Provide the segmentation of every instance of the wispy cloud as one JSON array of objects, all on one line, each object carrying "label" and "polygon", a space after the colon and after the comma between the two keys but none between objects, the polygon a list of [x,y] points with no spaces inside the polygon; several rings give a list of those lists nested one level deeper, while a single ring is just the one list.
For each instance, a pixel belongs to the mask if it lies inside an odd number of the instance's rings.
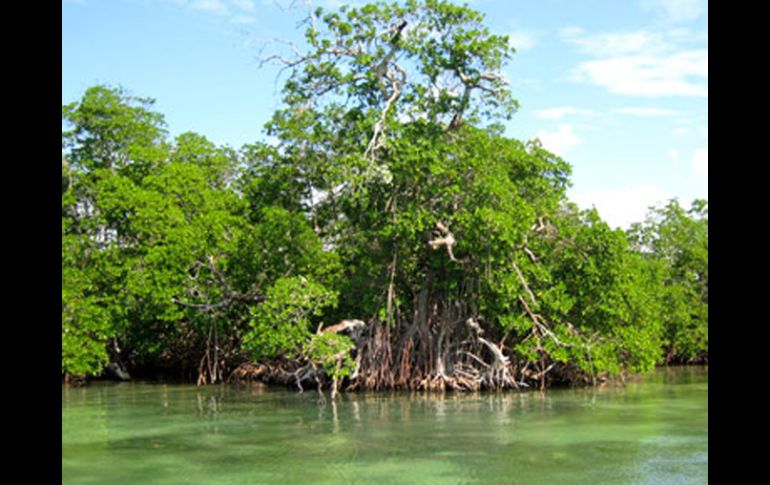
[{"label": "wispy cloud", "polygon": [[232,4],[236,7],[244,11],[249,12],[254,12],[256,9],[254,2],[251,0],[232,0]]},{"label": "wispy cloud", "polygon": [[[235,24],[248,24],[256,22],[255,14],[257,10],[254,0],[155,0],[172,4],[180,8],[211,15],[215,18],[228,21]],[[261,0],[275,7],[277,0]]]},{"label": "wispy cloud", "polygon": [[708,49],[703,47],[704,35],[683,29],[661,32],[644,30],[590,34],[578,27],[563,28],[560,36],[564,41],[577,47],[579,51],[597,59],[580,62],[573,70],[572,80],[598,85],[615,94],[656,97],[661,96],[685,96],[706,97],[708,93]]},{"label": "wispy cloud", "polygon": [[[257,0],[262,6],[279,8],[282,11],[288,11],[296,9],[302,9],[322,7],[326,11],[336,10],[345,5],[358,8],[367,3],[366,0]],[[246,0],[247,2],[254,3],[254,0]],[[237,2],[237,0],[232,1]]]},{"label": "wispy cloud", "polygon": [[340,9],[341,6],[346,5],[354,7],[360,7],[365,0],[296,0],[292,2],[288,0],[284,0],[284,3],[293,4],[302,4],[314,7],[321,6],[327,11]]},{"label": "wispy cloud", "polygon": [[665,20],[675,23],[693,21],[699,18],[707,12],[707,0],[641,0],[640,5],[643,10],[655,12]]},{"label": "wispy cloud", "polygon": [[533,30],[521,28],[516,21],[512,20],[508,22],[510,29],[507,34],[509,39],[509,44],[518,51],[520,51],[532,48],[537,45],[540,35]]},{"label": "wispy cloud", "polygon": [[626,229],[630,227],[631,223],[642,221],[646,215],[648,207],[664,202],[671,198],[670,194],[659,187],[651,185],[641,185],[639,186],[625,187],[613,189],[602,189],[577,193],[569,197],[582,209],[596,208],[600,215],[610,226]]},{"label": "wispy cloud", "polygon": [[658,52],[665,51],[668,47],[662,34],[646,30],[640,30],[629,32],[613,32],[590,34],[580,27],[571,26],[561,30],[559,35],[561,39],[578,47],[581,52],[594,56],[618,56],[643,52]]},{"label": "wispy cloud", "polygon": [[573,130],[572,126],[568,124],[561,124],[557,131],[551,132],[541,130],[537,133],[537,137],[545,148],[557,155],[562,156],[572,148],[580,143],[580,140]]},{"label": "wispy cloud", "polygon": [[668,109],[651,107],[625,107],[614,110],[617,113],[641,117],[668,117],[675,116],[679,114],[677,111]]},{"label": "wispy cloud", "polygon": [[230,20],[232,23],[241,25],[250,24],[256,22],[256,18],[252,16],[246,15],[234,15]]},{"label": "wispy cloud", "polygon": [[528,32],[520,31],[508,32],[509,44],[513,47],[518,51],[529,49],[533,47],[537,44],[537,37],[533,34]]},{"label": "wispy cloud", "polygon": [[229,13],[229,9],[223,0],[193,0],[189,5],[192,9],[197,10],[208,13],[219,15],[225,15]]},{"label": "wispy cloud", "polygon": [[586,109],[577,108],[570,106],[562,106],[546,109],[534,110],[533,114],[540,119],[557,120],[573,115],[584,116],[596,116],[600,114],[598,112]]},{"label": "wispy cloud", "polygon": [[507,23],[508,27],[505,33],[508,37],[509,45],[519,52],[533,48],[539,43],[544,34],[544,31],[527,27],[523,27],[516,19],[510,19]]},{"label": "wispy cloud", "polygon": [[598,85],[605,88],[611,93],[654,97],[665,96],[685,96],[708,97],[708,88],[706,84],[692,81],[694,75],[705,79],[708,66],[707,52],[703,50],[690,52],[667,58],[657,58],[645,56],[637,56],[585,62],[576,67],[574,79]]},{"label": "wispy cloud", "polygon": [[679,159],[679,150],[675,149],[670,149],[668,153],[670,158],[674,161],[678,161]]},{"label": "wispy cloud", "polygon": [[692,165],[693,173],[698,180],[702,182],[708,183],[708,149],[699,148],[694,151],[692,159]]}]

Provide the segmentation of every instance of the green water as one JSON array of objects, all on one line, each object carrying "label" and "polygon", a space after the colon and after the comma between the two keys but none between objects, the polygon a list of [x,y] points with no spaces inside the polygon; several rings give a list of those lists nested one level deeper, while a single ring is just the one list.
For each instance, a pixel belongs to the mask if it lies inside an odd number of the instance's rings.
[{"label": "green water", "polygon": [[261,390],[234,386],[203,387],[141,383],[97,384],[82,388],[62,387],[62,484],[182,484],[427,483],[592,484],[609,483],[658,484],[700,484],[708,482],[708,368],[666,368],[625,385],[593,389],[558,389],[545,392],[434,395],[399,393],[342,395],[336,403],[320,403],[316,391]]}]

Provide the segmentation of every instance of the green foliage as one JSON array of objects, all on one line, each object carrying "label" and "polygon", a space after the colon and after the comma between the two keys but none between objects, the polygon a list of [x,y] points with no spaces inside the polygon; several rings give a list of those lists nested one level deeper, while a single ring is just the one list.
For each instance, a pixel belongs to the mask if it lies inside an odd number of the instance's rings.
[{"label": "green foliage", "polygon": [[97,375],[109,359],[106,344],[120,332],[127,314],[126,295],[122,290],[129,263],[123,256],[129,243],[120,236],[131,208],[120,207],[132,198],[135,183],[162,161],[165,147],[162,142],[164,132],[162,116],[148,110],[151,100],[130,97],[120,90],[99,86],[88,89],[81,101],[62,107],[62,120],[70,129],[62,133],[63,148],[67,150],[62,159],[62,374],[83,375]]},{"label": "green foliage", "polygon": [[[88,90],[81,101],[63,108],[63,119],[73,128],[63,134],[67,154],[62,159],[63,183],[62,203],[63,279],[63,372],[69,374],[97,374],[110,357],[105,343],[116,337],[134,365],[161,365],[170,359],[192,366],[199,358],[189,352],[205,344],[213,327],[235,346],[246,325],[249,307],[280,277],[302,272],[326,282],[335,279],[336,261],[308,226],[304,216],[266,207],[256,225],[246,217],[248,206],[236,188],[238,153],[217,147],[199,134],[185,133],[169,144],[162,139],[161,116],[148,111],[149,102],[126,96],[121,90],[99,87]],[[83,348],[85,365],[70,365],[77,349]]]},{"label": "green foliage", "polygon": [[635,224],[629,232],[629,238],[634,248],[646,257],[661,266],[663,287],[659,293],[664,309],[662,316],[664,323],[668,360],[695,360],[707,358],[708,354],[708,203],[704,200],[695,200],[690,209],[686,210],[674,199],[664,206],[652,209],[644,222]]},{"label": "green foliage", "polygon": [[118,352],[133,365],[195,367],[203,358],[274,360],[307,357],[337,380],[351,376],[353,343],[346,335],[314,333],[319,323],[349,318],[388,323],[391,338],[418,337],[411,364],[426,363],[441,332],[450,332],[453,352],[467,344],[468,334],[458,323],[476,315],[489,342],[502,342],[516,367],[572,369],[584,376],[649,370],[666,356],[683,360],[708,357],[708,203],[698,200],[688,212],[673,201],[628,232],[613,230],[593,211],[580,211],[566,200],[571,166],[533,141],[523,142],[506,137],[498,122],[511,116],[518,106],[501,73],[513,50],[506,37],[490,34],[478,12],[440,0],[411,0],[315,12],[306,32],[307,52],[291,64],[283,93],[284,105],[265,127],[277,144],[253,143],[236,152],[190,132],[167,141],[162,115],[151,111],[152,102],[103,85],[88,89],[81,100],[63,107],[62,202],[62,372],[69,375],[94,375]]},{"label": "green foliage", "polygon": [[130,96],[121,89],[116,89],[103,86],[96,86],[88,89],[80,101],[62,107],[62,117],[72,129],[62,132],[63,147],[68,149],[68,159],[73,167],[86,171],[105,169],[127,176],[137,182],[149,171],[153,165],[163,159],[167,150],[163,143],[165,132],[163,116],[150,110],[153,103],[152,99]]},{"label": "green foliage", "polygon": [[[660,279],[659,268],[629,250],[624,232],[610,229],[599,217],[596,211],[579,211],[572,205],[564,205],[550,215],[548,224],[541,225],[536,237],[529,240],[530,252],[539,256],[536,264],[529,258],[519,258],[518,264],[533,293],[531,297],[523,291],[521,277],[514,272],[497,272],[491,281],[491,308],[504,314],[498,318],[505,332],[524,337],[515,347],[519,356],[526,361],[538,360],[542,352],[555,362],[570,363],[590,375],[619,373],[624,368],[634,372],[651,370],[661,357],[662,333],[659,297]],[[525,302],[549,328],[551,333],[541,336],[533,330],[530,316],[521,310]]]},{"label": "green foliage", "polygon": [[244,337],[244,347],[256,360],[271,359],[282,357],[294,357],[305,345],[310,340],[313,318],[321,316],[323,308],[336,305],[337,294],[317,283],[302,277],[279,278],[272,287],[268,289],[265,301],[258,306],[252,307],[248,330]]},{"label": "green foliage", "polygon": [[335,253],[324,250],[322,241],[309,226],[306,217],[300,213],[293,213],[276,206],[262,207],[258,221],[238,242],[238,247],[234,255],[233,264],[239,266],[239,276],[245,279],[240,283],[255,282],[260,286],[266,286],[283,276],[291,274],[305,275],[324,284],[333,286],[339,276],[339,259]]},{"label": "green foliage", "polygon": [[76,376],[97,375],[108,361],[106,346],[108,340],[113,334],[110,315],[104,305],[104,299],[94,284],[98,275],[93,268],[72,264],[70,251],[76,244],[72,237],[64,236],[63,240],[62,269],[62,373]]},{"label": "green foliage", "polygon": [[355,364],[351,355],[351,351],[356,347],[348,336],[331,333],[314,334],[305,348],[305,353],[315,364],[323,367],[327,375],[335,379],[341,379],[351,376],[355,368]]},{"label": "green foliage", "polygon": [[[394,48],[393,57],[398,57],[415,67],[415,77],[405,84],[403,100],[428,113],[430,118],[451,112],[462,104],[480,106],[490,105],[502,107],[507,116],[516,106],[508,91],[495,89],[503,85],[500,79],[485,79],[484,74],[498,69],[513,52],[506,37],[491,35],[482,22],[484,17],[476,11],[444,1],[431,0],[419,1],[409,0],[403,4],[379,2],[358,8],[345,6],[338,12],[326,13],[320,8],[315,11],[316,23],[305,32],[310,53],[308,60],[286,84],[285,99],[289,105],[297,105],[314,98],[316,92],[332,93],[327,97],[346,96],[355,98],[363,109],[382,103],[377,95],[380,80],[374,67]],[[480,94],[481,102],[474,103],[445,91],[436,96],[428,96],[431,86],[435,86],[443,75],[468,78],[470,82],[487,84],[488,89]],[[405,28],[398,30],[397,21],[405,22]]]}]

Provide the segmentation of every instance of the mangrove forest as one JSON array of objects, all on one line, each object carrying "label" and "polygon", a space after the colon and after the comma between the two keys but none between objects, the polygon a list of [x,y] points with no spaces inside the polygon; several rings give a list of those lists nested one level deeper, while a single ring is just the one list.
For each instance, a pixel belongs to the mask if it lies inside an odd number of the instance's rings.
[{"label": "mangrove forest", "polygon": [[675,199],[650,209],[647,218],[626,229],[612,229],[594,209],[582,210],[567,198],[572,167],[535,140],[521,141],[505,136],[503,125],[519,108],[502,70],[515,51],[506,36],[490,33],[480,12],[441,0],[411,0],[309,12],[303,42],[261,59],[282,66],[281,104],[265,127],[265,138],[237,149],[212,143],[203,135],[189,132],[170,138],[162,114],[153,110],[153,101],[116,86],[93,85],[78,101],[62,106],[62,379],[73,383],[110,374],[123,378],[162,376],[205,384],[247,379],[336,393],[355,390],[415,390],[542,389],[555,384],[592,385],[616,376],[649,371],[662,364],[708,361],[708,202],[698,199],[685,206]]}]

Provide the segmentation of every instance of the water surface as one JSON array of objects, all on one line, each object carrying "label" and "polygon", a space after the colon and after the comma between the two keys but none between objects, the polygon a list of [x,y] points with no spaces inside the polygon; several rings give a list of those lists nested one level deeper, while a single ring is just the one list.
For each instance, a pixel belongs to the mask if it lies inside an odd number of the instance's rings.
[{"label": "water surface", "polygon": [[553,389],[548,391],[432,395],[417,393],[342,394],[336,403],[320,401],[316,391],[263,390],[237,386],[196,386],[140,383],[96,384],[81,388],[62,387],[62,475],[64,484],[129,484],[392,483],[415,484],[441,483],[574,484],[624,483],[643,484],[699,484],[708,483],[708,367],[666,368],[621,386],[585,389]]}]

